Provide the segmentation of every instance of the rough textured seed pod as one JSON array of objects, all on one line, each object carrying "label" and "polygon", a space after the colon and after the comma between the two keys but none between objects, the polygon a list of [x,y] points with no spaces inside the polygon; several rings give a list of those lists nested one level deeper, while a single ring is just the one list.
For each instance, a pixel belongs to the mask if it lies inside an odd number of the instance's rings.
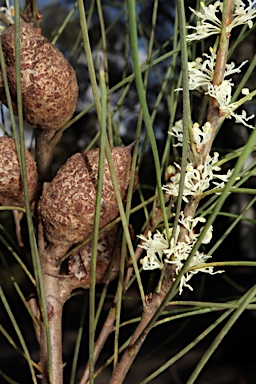
[{"label": "rough textured seed pod", "polygon": [[[69,248],[73,244],[81,241],[91,234],[93,230],[94,214],[95,208],[98,168],[99,148],[83,153],[78,153],[69,158],[66,163],[62,166],[53,180],[49,185],[40,202],[40,212],[44,228],[44,232],[49,242],[56,246],[61,246],[65,249]],[[101,209],[100,218],[100,227],[102,227],[118,216],[119,212],[109,170],[107,159],[105,158]],[[130,177],[131,159],[131,154],[132,146],[124,147],[115,147],[111,151],[120,191],[123,200],[126,195]]]},{"label": "rough textured seed pod", "polygon": [[[55,47],[44,37],[37,32],[32,26],[20,19],[20,35],[21,77],[23,108],[24,118],[33,126],[39,126],[45,129],[57,130],[64,126],[71,118],[75,110],[78,94],[78,89],[76,77],[74,70],[66,60],[61,52]],[[6,66],[7,75],[14,109],[14,113],[17,113],[16,99],[15,52],[15,30],[13,24],[1,36],[1,40]],[[3,84],[3,79],[0,82],[0,97],[2,102],[6,105],[6,99]]]},{"label": "rough textured seed pod", "polygon": [[[14,141],[13,139],[5,137],[0,137],[0,205],[24,206],[24,194],[18,159]],[[33,157],[27,149],[26,152],[26,161],[28,181],[29,192],[30,202],[34,200],[37,190],[37,183],[38,177],[37,173],[36,164]]]},{"label": "rough textured seed pod", "polygon": [[[120,265],[120,260],[121,244],[116,246],[118,227],[118,225],[114,225],[111,229],[100,234],[98,239],[96,271],[96,284],[106,283],[108,275],[108,269],[113,256],[114,258],[109,278],[109,282],[113,280],[118,276]],[[89,242],[70,257],[68,262],[69,270],[69,274],[74,276],[74,278],[68,282],[72,284],[72,288],[89,288],[90,284],[91,256],[92,246],[92,242]]]}]

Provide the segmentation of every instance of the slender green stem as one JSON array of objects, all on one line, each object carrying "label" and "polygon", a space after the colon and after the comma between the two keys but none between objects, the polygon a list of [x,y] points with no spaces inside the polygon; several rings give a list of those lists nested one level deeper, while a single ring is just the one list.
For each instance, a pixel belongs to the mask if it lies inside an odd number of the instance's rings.
[{"label": "slender green stem", "polygon": [[84,45],[84,49],[86,56],[88,68],[91,84],[94,101],[98,117],[99,123],[101,119],[101,105],[100,98],[98,90],[98,86],[95,72],[92,54],[91,50],[89,37],[87,23],[85,13],[84,4],[83,0],[78,0],[78,6],[80,18],[80,23],[82,34],[83,41]]},{"label": "slender green stem", "polygon": [[137,34],[136,15],[135,0],[128,0],[127,3],[128,8],[129,26],[131,47],[133,63],[134,67],[135,79],[138,95],[143,113],[144,121],[146,126],[147,132],[151,146],[152,152],[154,159],[156,175],[156,181],[160,205],[162,212],[166,231],[169,235],[168,227],[169,229],[167,214],[166,216],[165,206],[162,188],[161,173],[161,168],[158,153],[155,137],[147,104],[146,97],[141,74],[141,69],[139,61],[138,48],[138,39]]},{"label": "slender green stem", "polygon": [[32,259],[37,286],[40,308],[41,308],[43,320],[46,328],[47,345],[49,361],[49,379],[51,384],[52,380],[51,349],[48,318],[47,314],[46,297],[45,299],[42,274],[40,260],[36,241],[31,210],[30,205],[28,187],[28,182],[26,166],[25,146],[24,131],[22,97],[21,80],[20,59],[20,17],[19,6],[20,8],[19,0],[14,0],[15,14],[14,16],[15,20],[15,71],[17,92],[18,119],[20,143],[20,166],[25,198],[25,206],[27,218],[29,238],[31,249]]},{"label": "slender green stem", "polygon": [[229,309],[223,314],[212,324],[205,330],[196,338],[184,348],[173,357],[170,359],[157,370],[140,383],[138,384],[144,384],[148,383],[171,366],[177,361],[179,360],[191,350],[201,341],[209,334],[231,314],[233,310]]},{"label": "slender green stem", "polygon": [[250,302],[255,298],[256,292],[256,284],[239,300],[240,306],[233,314],[224,326],[203,356],[195,369],[188,380],[186,384],[193,384],[197,378],[199,374],[214,352],[222,341],[223,339],[233,326],[244,311]]},{"label": "slender green stem", "polygon": [[78,5],[77,2],[76,2],[68,14],[66,18],[57,32],[54,37],[51,43],[54,45],[55,45],[61,35],[67,26],[71,19],[77,9]]},{"label": "slender green stem", "polygon": [[164,309],[166,305],[174,296],[181,279],[182,275],[186,272],[189,265],[196,252],[201,244],[202,239],[204,238],[209,228],[212,224],[221,208],[225,200],[229,193],[230,188],[234,183],[236,178],[243,166],[245,162],[256,142],[256,129],[251,134],[251,135],[245,146],[245,148],[238,160],[235,167],[233,172],[213,210],[207,221],[205,226],[200,235],[188,258],[184,264],[179,274],[176,278],[172,286],[160,306],[147,325],[144,329],[140,337],[143,337],[143,335],[147,334],[158,317]]},{"label": "slender green stem", "polygon": [[88,301],[88,296],[87,293],[84,299],[81,311],[81,315],[80,320],[78,331],[76,339],[75,347],[73,355],[73,359],[69,384],[75,384],[76,371],[77,367],[79,352],[81,344],[82,337],[85,323],[85,319],[87,311]]},{"label": "slender green stem", "polygon": [[10,319],[10,321],[13,326],[21,344],[27,360],[30,370],[32,378],[33,384],[37,384],[37,381],[34,369],[32,364],[32,360],[30,357],[30,355],[24,339],[22,335],[21,330],[16,321],[15,317],[12,312],[7,300],[1,287],[0,288],[0,295],[1,299]]},{"label": "slender green stem", "polygon": [[98,170],[97,185],[96,200],[94,218],[94,228],[92,240],[92,248],[90,272],[90,289],[89,306],[90,310],[89,315],[89,332],[90,336],[89,341],[89,361],[90,383],[94,384],[94,349],[95,327],[95,297],[96,275],[97,250],[99,230],[100,218],[101,204],[103,183],[104,169],[105,150],[106,142],[106,106],[107,102],[105,78],[103,65],[101,63],[100,70],[100,78],[101,100],[101,127],[100,140],[99,161]]},{"label": "slender green stem", "polygon": [[[36,286],[36,284],[35,280],[31,274],[27,267],[24,263],[21,258],[18,254],[12,247],[10,243],[1,235],[0,234],[0,238],[1,242],[12,255],[18,263],[33,285]],[[1,228],[1,224],[0,226]]]},{"label": "slender green stem", "polygon": [[[178,224],[181,208],[183,192],[184,187],[186,170],[188,154],[189,144],[194,142],[191,136],[189,140],[192,125],[191,118],[190,97],[188,79],[188,58],[186,38],[186,22],[184,4],[184,0],[177,0],[177,10],[179,25],[181,52],[182,83],[183,91],[183,139],[182,152],[181,169],[181,173],[179,187],[179,192],[176,209],[176,213],[173,228],[173,232],[172,236],[176,237],[175,236]],[[192,147],[193,153],[196,161],[198,155],[193,145]]]}]

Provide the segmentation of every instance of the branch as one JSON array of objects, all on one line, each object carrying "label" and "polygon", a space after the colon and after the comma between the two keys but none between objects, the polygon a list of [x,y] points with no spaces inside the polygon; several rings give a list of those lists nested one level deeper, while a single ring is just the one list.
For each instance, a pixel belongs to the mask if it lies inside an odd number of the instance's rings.
[{"label": "branch", "polygon": [[56,135],[56,131],[38,128],[36,130],[36,158],[39,178],[39,182],[47,182],[51,181],[52,176],[51,171],[53,155],[53,151],[57,142],[61,139],[61,134],[58,138],[58,141],[52,140]]},{"label": "branch", "polygon": [[[38,238],[40,261],[41,261],[44,290],[47,306],[50,340],[50,351],[48,351],[47,344],[46,329],[42,317],[40,320],[40,359],[42,367],[42,383],[47,384],[51,383],[58,384],[63,384],[63,374],[62,351],[62,311],[65,300],[62,298],[59,280],[58,276],[59,270],[56,266],[54,261],[49,253],[45,251],[42,226],[39,223],[39,229]],[[52,372],[52,377],[49,377],[49,372]]]},{"label": "branch", "polygon": [[[118,297],[118,292],[116,292],[113,302],[112,308],[110,310],[103,326],[94,347],[94,365],[95,365],[104,346],[110,334],[112,333],[116,316],[116,305]],[[123,287],[123,293],[126,293],[127,285],[131,278],[133,273],[133,266],[127,269],[126,276],[124,280]],[[86,366],[79,384],[86,384],[89,378],[89,361]],[[136,260],[140,260],[139,259],[144,249],[137,247],[135,254]]]},{"label": "branch", "polygon": [[128,347],[124,353],[120,362],[115,369],[110,380],[110,384],[123,383],[124,380],[131,366],[139,351],[149,332],[154,326],[157,318],[156,314],[159,309],[169,293],[173,283],[174,271],[174,267],[168,264],[162,285],[162,288],[160,292],[154,292],[151,302],[147,302],[143,312],[141,320],[133,335]]},{"label": "branch", "polygon": [[[141,320],[133,335],[129,345],[122,357],[120,362],[114,370],[110,383],[110,384],[123,383],[124,380],[132,364],[149,332],[153,327],[157,318],[163,309],[166,302],[171,296],[175,284],[173,284],[175,273],[175,267],[170,265],[165,265],[163,282],[161,288],[153,294],[151,302],[147,303],[144,309]],[[218,85],[223,81],[228,52],[229,38],[226,33],[226,25],[230,24],[233,6],[233,0],[226,2],[226,6],[223,12],[222,32],[221,33],[219,47],[216,60],[216,65],[213,82],[214,85]],[[214,98],[211,97],[208,114],[208,120],[212,126],[212,139],[204,146],[201,154],[195,157],[197,165],[204,164],[206,157],[211,150],[212,144],[220,119],[218,104]],[[192,198],[189,203],[186,204],[184,211],[184,217],[194,217],[200,200],[200,198]],[[178,241],[183,241],[186,233],[186,229],[181,227],[181,229]],[[181,274],[190,261],[193,255],[191,254],[184,266],[181,272]]]},{"label": "branch", "polygon": [[[214,74],[213,81],[213,85],[219,85],[223,82],[226,65],[229,46],[229,40],[230,34],[226,34],[226,28],[231,22],[234,0],[228,0],[228,5],[227,3],[225,8],[223,5],[223,11],[222,26],[219,45],[216,57],[216,61]],[[210,140],[203,146],[202,151],[202,156],[199,157],[199,161],[197,165],[204,164],[205,160],[211,149],[213,141],[215,137],[217,129],[220,123],[222,117],[219,111],[219,105],[216,99],[210,96],[209,108],[208,109],[207,121],[211,123],[212,131],[212,135]]]}]

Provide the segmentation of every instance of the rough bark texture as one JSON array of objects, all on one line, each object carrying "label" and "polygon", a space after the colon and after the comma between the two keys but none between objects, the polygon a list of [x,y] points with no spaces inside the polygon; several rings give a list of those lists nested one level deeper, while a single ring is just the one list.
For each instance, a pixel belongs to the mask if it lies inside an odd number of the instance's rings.
[{"label": "rough bark texture", "polygon": [[42,383],[47,384],[50,382],[49,377],[49,373],[50,369],[49,364],[51,364],[52,376],[52,383],[57,384],[63,384],[63,373],[62,350],[62,314],[64,302],[61,297],[61,291],[59,281],[57,268],[45,261],[49,259],[46,254],[46,258],[42,263],[43,270],[44,293],[46,298],[49,326],[51,353],[51,359],[49,359],[49,354],[47,349],[47,345],[45,325],[41,319],[40,328],[40,359],[42,367]]},{"label": "rough bark texture", "polygon": [[134,360],[138,354],[149,332],[154,326],[155,322],[154,321],[146,333],[145,329],[165,299],[173,283],[175,274],[175,267],[172,265],[168,265],[166,269],[166,273],[164,277],[160,293],[154,292],[151,300],[147,302],[144,308],[141,320],[136,329],[127,348],[124,353],[119,363],[114,370],[109,384],[122,384]]}]

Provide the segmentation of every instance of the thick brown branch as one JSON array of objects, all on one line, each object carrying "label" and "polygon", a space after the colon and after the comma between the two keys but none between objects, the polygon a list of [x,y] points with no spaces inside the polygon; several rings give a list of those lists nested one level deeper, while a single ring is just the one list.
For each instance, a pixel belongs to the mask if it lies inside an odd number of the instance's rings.
[{"label": "thick brown branch", "polygon": [[129,345],[121,359],[120,363],[117,366],[114,371],[109,384],[122,384],[131,366],[139,351],[149,332],[154,326],[155,322],[152,322],[151,326],[145,332],[145,329],[153,317],[156,313],[162,303],[170,289],[173,283],[173,266],[168,265],[166,269],[166,273],[163,281],[162,288],[161,292],[153,294],[152,299],[147,305],[144,309],[141,320],[133,335]]},{"label": "thick brown branch", "polygon": [[[173,280],[172,269],[168,265],[161,289],[158,293],[154,293],[151,301],[144,310],[141,321],[134,333],[128,348],[126,350],[120,362],[115,369],[111,379],[110,384],[121,384],[125,378],[147,335],[154,325],[153,320],[151,326],[147,327],[151,320],[166,297],[166,296],[172,285]],[[216,64],[213,82],[213,85],[217,85],[221,84],[224,78],[229,42],[229,35],[226,34],[226,30],[224,27],[221,37],[216,59]],[[207,121],[211,122],[212,130],[212,136],[211,140],[207,142],[202,151],[201,156],[198,157],[198,162],[197,166],[204,164],[206,157],[209,153],[221,118],[219,111],[219,105],[215,98],[211,98],[209,107]],[[184,210],[184,216],[186,217],[190,216],[194,218],[200,199],[192,199],[186,206]],[[231,18],[233,6],[233,0],[230,0],[228,4],[226,19],[222,21],[227,25],[229,25]],[[184,239],[186,232],[185,228],[182,228],[179,236],[179,241],[184,241]]]},{"label": "thick brown branch", "polygon": [[[60,299],[60,291],[58,278],[51,276],[49,272],[56,273],[56,271],[48,269],[48,273],[44,273],[43,276],[45,290],[45,294],[47,302],[47,308],[49,323],[51,355],[48,352],[47,347],[46,332],[45,325],[41,320],[40,335],[40,352],[42,368],[43,384],[49,383],[49,368],[51,365],[52,373],[52,383],[57,384],[63,384],[63,374],[62,351],[62,314],[63,304]],[[49,356],[51,356],[51,360],[49,362]]]},{"label": "thick brown branch", "polygon": [[[94,363],[95,365],[103,348],[110,334],[113,330],[115,320],[116,316],[116,305],[118,296],[118,292],[116,292],[113,302],[113,305],[109,312],[107,317],[102,328],[99,336],[95,344],[94,353]],[[123,293],[125,293],[127,289],[127,285],[134,271],[133,266],[127,269],[126,276],[124,280],[123,287]],[[84,384],[88,382],[89,376],[89,362],[87,362],[84,372],[80,381],[80,384]],[[144,249],[137,247],[135,254],[136,260],[139,259]]]}]

